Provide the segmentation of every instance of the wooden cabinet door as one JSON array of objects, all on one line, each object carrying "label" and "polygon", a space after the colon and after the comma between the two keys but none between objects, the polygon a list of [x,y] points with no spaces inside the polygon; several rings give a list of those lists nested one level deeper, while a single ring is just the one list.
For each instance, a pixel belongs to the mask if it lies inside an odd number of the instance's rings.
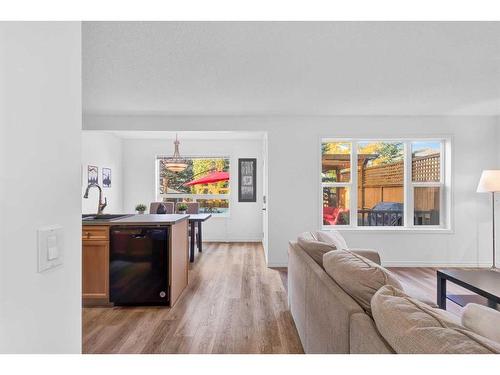
[{"label": "wooden cabinet door", "polygon": [[108,240],[99,241],[95,240],[83,240],[82,259],[82,290],[84,299],[103,299],[107,300],[109,297],[109,244]]}]

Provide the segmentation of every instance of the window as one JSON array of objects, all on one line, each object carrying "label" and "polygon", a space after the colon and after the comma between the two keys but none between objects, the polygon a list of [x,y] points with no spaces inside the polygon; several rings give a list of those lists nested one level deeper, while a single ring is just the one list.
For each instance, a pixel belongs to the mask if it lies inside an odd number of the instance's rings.
[{"label": "window", "polygon": [[350,217],[349,212],[350,208],[351,170],[351,143],[343,142],[327,142],[322,144],[322,172],[321,177],[322,183],[323,225],[350,225]]},{"label": "window", "polygon": [[358,206],[357,215],[358,226],[403,226],[404,222],[404,146],[403,142],[370,141],[357,143]]},{"label": "window", "polygon": [[168,157],[157,157],[156,164],[157,178],[156,197],[157,201],[172,202],[199,202],[199,213],[210,213],[214,216],[227,216],[229,212],[230,177],[229,172],[229,158],[225,157],[196,157],[186,158],[188,166],[184,171],[176,173],[167,170],[164,165],[164,160]]},{"label": "window", "polygon": [[412,169],[412,187],[414,207],[414,225],[440,225],[441,198],[442,185],[441,166],[442,143],[434,141],[420,141],[411,143]]},{"label": "window", "polygon": [[375,227],[426,228],[446,228],[449,216],[443,209],[449,200],[449,190],[445,185],[444,156],[445,145],[450,142],[445,139],[415,140],[364,140],[322,139],[321,144],[321,206],[322,224],[325,229],[332,226],[352,228],[353,227],[370,229]]}]

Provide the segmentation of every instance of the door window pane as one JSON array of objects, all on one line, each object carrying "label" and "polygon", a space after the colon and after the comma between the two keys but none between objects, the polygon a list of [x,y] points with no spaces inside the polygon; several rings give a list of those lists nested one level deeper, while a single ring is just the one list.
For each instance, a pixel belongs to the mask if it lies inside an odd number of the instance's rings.
[{"label": "door window pane", "polygon": [[414,205],[415,209],[414,214],[414,225],[440,225],[440,187],[414,187]]},{"label": "door window pane", "polygon": [[367,141],[357,143],[358,153],[358,226],[402,226],[404,213],[404,144],[400,142]]},{"label": "door window pane", "polygon": [[416,142],[412,142],[412,182],[440,182],[440,169],[441,147],[441,142],[433,141],[425,142],[427,141],[420,141]]},{"label": "door window pane", "polygon": [[345,187],[323,187],[323,225],[349,225],[350,220],[349,215],[349,188]]},{"label": "door window pane", "polygon": [[343,182],[350,182],[351,164],[350,166],[351,143],[341,142],[322,142],[322,182],[326,183]]}]

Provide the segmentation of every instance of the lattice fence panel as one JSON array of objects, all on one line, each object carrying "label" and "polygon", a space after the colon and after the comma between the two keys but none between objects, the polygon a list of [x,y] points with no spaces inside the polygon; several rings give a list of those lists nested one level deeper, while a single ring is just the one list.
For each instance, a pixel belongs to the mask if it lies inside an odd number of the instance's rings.
[{"label": "lattice fence panel", "polygon": [[[401,161],[395,163],[377,166],[373,166],[365,168],[362,175],[360,168],[358,171],[358,181],[362,182],[363,187],[403,186],[404,170],[404,163]],[[432,155],[414,158],[412,162],[412,180],[415,182],[440,182],[440,154],[434,154]],[[350,168],[346,168],[341,171],[342,176],[341,181],[349,181]]]},{"label": "lattice fence panel", "polygon": [[440,181],[440,154],[434,154],[432,155],[414,158],[412,162],[413,167],[412,170],[412,180],[415,182],[436,182]]},{"label": "lattice fence panel", "polygon": [[363,171],[360,181],[362,181],[362,186],[366,187],[393,186],[403,186],[404,170],[404,165],[402,161],[395,163],[378,166],[368,167]]}]

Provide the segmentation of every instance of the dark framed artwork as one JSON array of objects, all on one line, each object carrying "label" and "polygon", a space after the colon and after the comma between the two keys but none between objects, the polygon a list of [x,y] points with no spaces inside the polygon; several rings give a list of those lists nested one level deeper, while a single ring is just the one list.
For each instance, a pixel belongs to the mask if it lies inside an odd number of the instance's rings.
[{"label": "dark framed artwork", "polygon": [[243,158],[238,160],[238,202],[256,202],[256,172],[257,164],[256,166],[257,159],[253,158]]},{"label": "dark framed artwork", "polygon": [[111,169],[109,168],[102,168],[102,179],[103,187],[106,188],[111,188]]},{"label": "dark framed artwork", "polygon": [[98,184],[98,168],[99,167],[95,166],[88,165],[88,184]]}]

